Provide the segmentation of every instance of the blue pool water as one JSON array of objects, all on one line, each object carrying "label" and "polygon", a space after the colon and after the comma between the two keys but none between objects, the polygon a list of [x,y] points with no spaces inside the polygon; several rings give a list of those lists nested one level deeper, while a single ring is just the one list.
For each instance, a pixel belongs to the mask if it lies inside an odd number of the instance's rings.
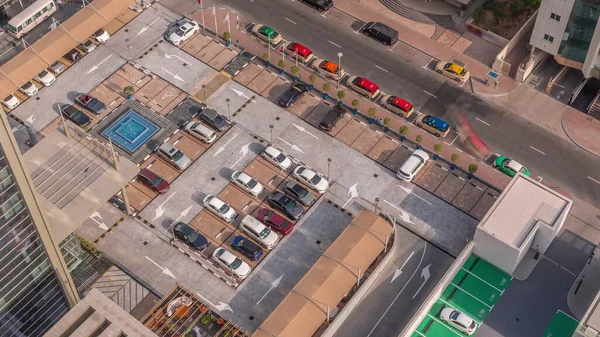
[{"label": "blue pool water", "polygon": [[134,152],[151,138],[160,128],[156,125],[135,111],[131,109],[112,124],[102,133],[105,137],[109,138],[120,147],[130,153]]}]

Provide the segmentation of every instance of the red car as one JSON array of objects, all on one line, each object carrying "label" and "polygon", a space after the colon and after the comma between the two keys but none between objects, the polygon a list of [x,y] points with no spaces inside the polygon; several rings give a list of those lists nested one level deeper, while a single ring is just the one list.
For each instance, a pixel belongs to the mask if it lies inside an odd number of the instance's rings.
[{"label": "red car", "polygon": [[170,188],[170,184],[160,176],[149,170],[144,168],[138,174],[138,181],[152,190],[160,194],[164,194],[168,192]]},{"label": "red car", "polygon": [[296,55],[299,60],[305,64],[309,62],[313,59],[314,55],[310,49],[298,43],[294,42],[289,42],[284,48],[285,53],[292,56],[295,61]]},{"label": "red car", "polygon": [[355,76],[351,76],[347,82],[348,87],[361,94],[367,98],[374,100],[380,92],[379,86],[373,82],[365,78]]},{"label": "red car", "polygon": [[285,236],[289,234],[293,228],[293,223],[286,219],[284,217],[273,211],[265,208],[258,210],[256,218],[260,221],[274,230],[280,233]]}]

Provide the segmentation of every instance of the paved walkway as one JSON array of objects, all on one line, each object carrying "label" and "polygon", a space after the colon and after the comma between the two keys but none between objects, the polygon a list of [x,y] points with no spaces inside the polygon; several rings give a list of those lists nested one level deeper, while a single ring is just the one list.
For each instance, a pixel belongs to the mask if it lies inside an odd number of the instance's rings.
[{"label": "paved walkway", "polygon": [[582,113],[579,111],[571,107],[567,107],[562,118],[562,125],[565,132],[572,141],[580,147],[597,156],[600,157],[600,122],[592,117]]}]

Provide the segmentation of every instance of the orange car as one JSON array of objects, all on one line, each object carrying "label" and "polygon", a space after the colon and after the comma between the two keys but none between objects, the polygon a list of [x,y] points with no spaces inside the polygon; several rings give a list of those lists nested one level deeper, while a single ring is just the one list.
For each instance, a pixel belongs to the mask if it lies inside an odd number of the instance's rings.
[{"label": "orange car", "polygon": [[345,75],[345,71],[336,64],[332,62],[317,58],[313,61],[311,66],[315,71],[335,80],[342,79]]}]

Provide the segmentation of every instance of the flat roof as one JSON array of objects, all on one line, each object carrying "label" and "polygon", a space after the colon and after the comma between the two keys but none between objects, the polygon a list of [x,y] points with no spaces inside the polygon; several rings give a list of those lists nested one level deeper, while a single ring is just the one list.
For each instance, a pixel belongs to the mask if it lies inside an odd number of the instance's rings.
[{"label": "flat roof", "polygon": [[536,224],[539,219],[545,222],[548,226],[553,227],[556,221],[564,211],[568,210],[572,201],[558,192],[530,178],[519,173],[513,179],[479,224],[479,228],[484,230],[500,240],[512,246],[519,247],[527,235]]},{"label": "flat roof", "polygon": [[42,205],[50,223],[54,237],[58,242],[62,241],[107,201],[136,176],[140,169],[134,163],[123,157],[118,161],[118,170],[113,167],[109,149],[87,141],[81,142],[62,133],[62,129],[57,129],[24,154],[23,158],[37,192],[41,196]]}]

